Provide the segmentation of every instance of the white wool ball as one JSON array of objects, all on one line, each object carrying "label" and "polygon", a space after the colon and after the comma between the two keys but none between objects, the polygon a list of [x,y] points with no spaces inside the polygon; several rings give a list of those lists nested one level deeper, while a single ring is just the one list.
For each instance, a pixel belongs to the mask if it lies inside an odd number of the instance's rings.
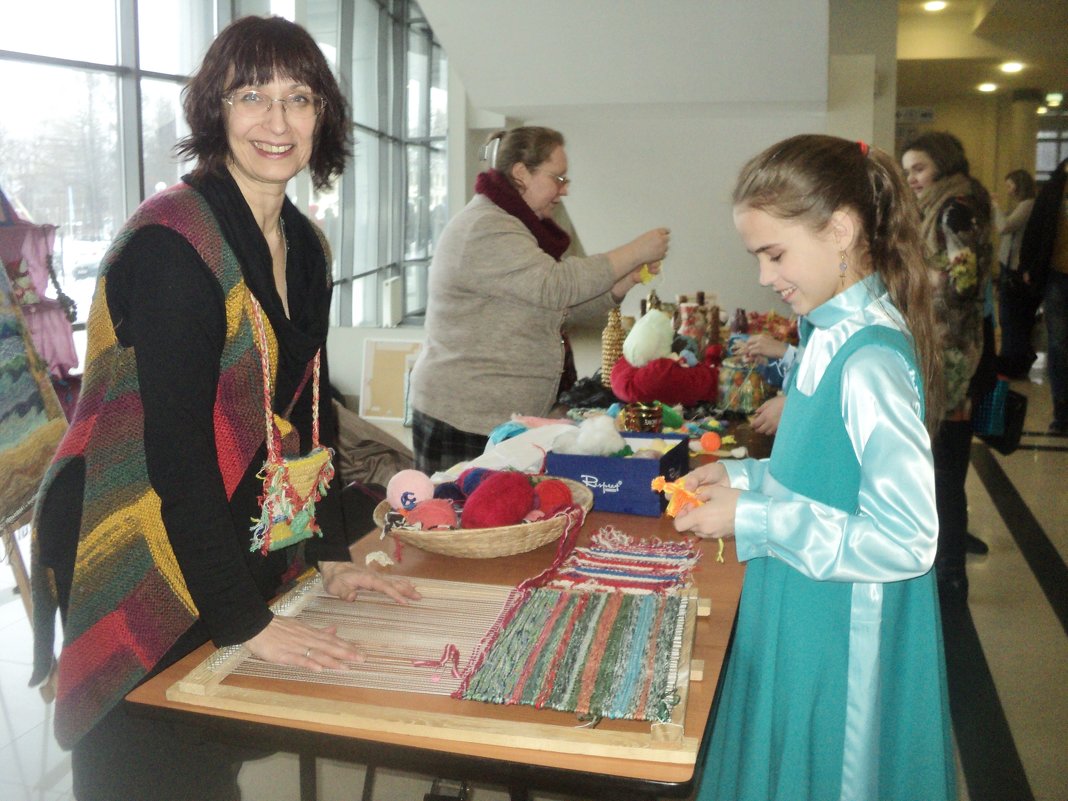
[{"label": "white wool ball", "polygon": [[651,309],[636,322],[626,337],[622,347],[623,356],[633,367],[643,367],[652,360],[671,357],[671,346],[674,339],[674,330],[671,318],[660,310]]}]

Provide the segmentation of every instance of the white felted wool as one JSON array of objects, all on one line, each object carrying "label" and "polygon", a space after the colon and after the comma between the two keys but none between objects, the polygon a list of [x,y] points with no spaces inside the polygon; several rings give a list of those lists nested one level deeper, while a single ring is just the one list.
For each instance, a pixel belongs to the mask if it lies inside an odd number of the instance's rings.
[{"label": "white felted wool", "polygon": [[618,452],[626,446],[626,442],[615,426],[615,421],[611,416],[601,414],[583,420],[578,429],[577,436],[569,431],[554,440],[552,450],[559,453],[604,456],[608,456]]},{"label": "white felted wool", "polygon": [[674,337],[674,331],[671,318],[658,309],[651,309],[636,322],[626,337],[622,347],[623,356],[633,367],[643,367],[652,360],[671,357],[671,347]]}]

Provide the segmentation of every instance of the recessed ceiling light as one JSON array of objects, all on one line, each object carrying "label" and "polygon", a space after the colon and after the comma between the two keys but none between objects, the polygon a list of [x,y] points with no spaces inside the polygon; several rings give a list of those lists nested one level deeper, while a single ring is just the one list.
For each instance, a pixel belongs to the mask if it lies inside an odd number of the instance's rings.
[{"label": "recessed ceiling light", "polygon": [[1063,95],[1060,93],[1048,93],[1045,98],[1048,106],[1055,107],[1059,107],[1063,99]]},{"label": "recessed ceiling light", "polygon": [[943,10],[947,7],[947,3],[943,0],[928,0],[930,1],[923,4],[923,9],[928,12],[938,12]]},{"label": "recessed ceiling light", "polygon": [[983,83],[978,85],[977,89],[981,92],[988,93],[996,91],[997,85],[993,83]]},{"label": "recessed ceiling light", "polygon": [[1039,115],[1044,115],[1048,113],[1048,109],[1044,106],[1040,106],[1036,109],[1036,113]]},{"label": "recessed ceiling light", "polygon": [[1019,62],[1010,61],[1000,64],[1000,70],[1005,73],[1017,73],[1023,70],[1024,65]]}]

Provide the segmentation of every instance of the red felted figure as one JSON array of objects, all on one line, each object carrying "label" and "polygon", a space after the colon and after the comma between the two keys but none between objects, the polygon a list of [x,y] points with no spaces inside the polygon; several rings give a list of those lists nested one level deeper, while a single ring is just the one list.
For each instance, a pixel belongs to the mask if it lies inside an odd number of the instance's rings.
[{"label": "red felted figure", "polygon": [[485,478],[469,496],[464,506],[461,518],[461,527],[465,529],[502,527],[519,523],[534,506],[534,490],[528,475],[515,471],[499,471]]},{"label": "red felted figure", "polygon": [[650,310],[634,324],[623,345],[623,357],[617,361],[611,372],[611,390],[621,401],[649,403],[657,401],[670,405],[692,406],[705,401],[715,401],[718,390],[718,370],[707,362],[688,367],[678,361],[670,351],[674,333],[670,318],[658,310]]}]

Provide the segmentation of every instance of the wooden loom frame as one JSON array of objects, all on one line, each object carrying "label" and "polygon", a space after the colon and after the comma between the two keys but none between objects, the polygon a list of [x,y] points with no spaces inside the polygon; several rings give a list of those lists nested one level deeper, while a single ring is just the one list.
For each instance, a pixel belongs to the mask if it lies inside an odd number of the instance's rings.
[{"label": "wooden loom frame", "polygon": [[[701,662],[691,663],[697,616],[708,609],[690,588],[677,669],[676,690],[680,700],[673,708],[671,721],[661,723],[603,720],[595,727],[582,727],[572,714],[528,707],[508,706],[430,696],[413,692],[379,691],[348,687],[328,687],[310,682],[255,679],[230,675],[249,654],[242,645],[218,650],[167,689],[166,696],[169,701],[274,718],[335,726],[345,729],[382,732],[450,741],[686,765],[695,763],[700,738],[683,735],[689,683],[702,678]],[[292,608],[296,595],[312,596],[304,583],[274,604],[277,609]],[[433,583],[461,586],[494,586],[437,581]]]}]

